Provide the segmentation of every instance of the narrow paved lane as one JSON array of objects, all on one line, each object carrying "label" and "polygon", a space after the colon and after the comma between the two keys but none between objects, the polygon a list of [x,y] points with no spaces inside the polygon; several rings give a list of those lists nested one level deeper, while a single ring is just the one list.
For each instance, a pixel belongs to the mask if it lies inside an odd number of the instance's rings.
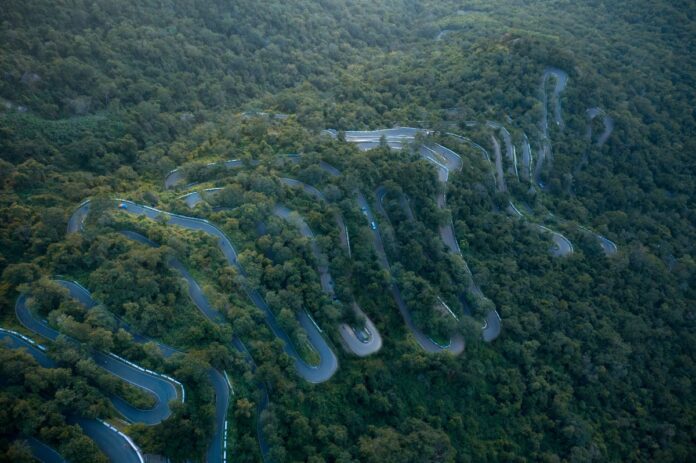
[{"label": "narrow paved lane", "polygon": [[77,418],[74,423],[78,424],[86,435],[96,442],[97,446],[104,452],[111,462],[118,463],[145,463],[144,457],[139,449],[129,437],[107,423],[100,420],[81,418]]},{"label": "narrow paved lane", "polygon": [[597,139],[596,144],[601,147],[607,141],[614,129],[614,121],[603,109],[596,107],[594,107],[587,110],[586,112],[588,119],[588,128],[587,137],[590,142],[592,141],[592,120],[601,115],[604,128],[604,130]]},{"label": "narrow paved lane", "polygon": [[[206,454],[206,461],[210,463],[223,461],[226,448],[225,435],[224,431],[227,421],[227,412],[230,401],[230,390],[226,380],[221,372],[211,368],[208,372],[208,377],[213,387],[215,395],[215,431]],[[194,304],[207,319],[214,323],[220,323],[224,321],[223,315],[212,306],[204,294],[199,284],[188,271],[181,261],[173,257],[169,260],[169,264],[186,282],[189,296]],[[247,348],[238,337],[233,337],[232,344],[246,359],[254,371],[256,366]],[[152,247],[160,247],[158,244],[135,232],[130,231],[121,233],[140,243]],[[261,443],[265,441],[260,426],[257,431],[262,453],[265,457],[268,451]],[[267,393],[264,385],[260,385],[262,396]],[[258,417],[266,407],[258,409]]]},{"label": "narrow paved lane", "polygon": [[[339,324],[339,332],[350,351],[359,356],[365,356],[377,352],[382,346],[381,336],[372,322],[359,307],[356,302],[352,301],[351,306],[359,315],[365,319],[365,326],[361,328],[355,328],[345,323]],[[317,270],[319,274],[322,289],[330,298],[335,299],[334,280],[329,271],[327,258],[321,251],[316,241],[314,233],[300,214],[281,205],[275,205],[274,214],[293,224],[300,231],[301,235],[310,240],[310,248],[317,262]]]},{"label": "narrow paved lane", "polygon": [[555,246],[550,250],[551,254],[556,257],[566,256],[573,253],[574,249],[572,244],[566,237],[561,234],[550,229],[544,226],[536,224],[536,227],[540,230],[544,232],[550,233]]},{"label": "narrow paved lane", "polygon": [[[395,282],[390,283],[390,289],[398,309],[408,328],[412,333],[418,343],[426,352],[435,353],[446,351],[456,355],[462,352],[465,346],[464,341],[462,336],[458,334],[451,339],[449,346],[441,346],[434,342],[417,328]],[[356,192],[358,204],[365,216],[372,231],[373,239],[373,246],[381,267],[391,275],[391,270],[383,245],[378,225],[367,201],[362,193]],[[333,176],[341,176],[340,171],[326,162],[320,161],[320,167]]]},{"label": "narrow paved lane", "polygon": [[531,181],[531,167],[533,164],[533,157],[531,147],[527,136],[525,132],[524,137],[524,141],[522,146],[523,152],[522,162],[523,166],[523,178]]},{"label": "narrow paved lane", "polygon": [[[553,257],[560,257],[568,255],[574,252],[574,248],[570,240],[560,233],[552,230],[546,227],[532,222],[527,222],[532,226],[543,233],[547,233],[551,234],[554,245],[549,251]],[[508,212],[526,222],[527,217],[518,209],[512,201],[509,201]]]},{"label": "narrow paved lane", "polygon": [[42,463],[67,463],[56,450],[39,440],[33,437],[28,437],[27,441],[33,456]]},{"label": "narrow paved lane", "polygon": [[[418,134],[428,135],[431,131],[419,128],[401,127],[396,128],[365,131],[345,131],[345,141],[355,144],[361,150],[365,151],[379,147],[383,136],[387,144],[390,148],[398,150],[403,149],[405,145],[413,142]],[[336,139],[338,133],[334,130],[328,130],[324,132]]]},{"label": "narrow paved lane", "polygon": [[[156,400],[154,407],[147,410],[142,410],[133,406],[118,396],[112,396],[111,399],[114,406],[127,420],[151,425],[159,423],[168,417],[171,413],[169,402],[178,398],[177,385],[172,381],[158,374],[129,363],[111,354],[95,351],[91,355],[98,366],[127,382],[151,394]],[[49,326],[47,322],[35,316],[28,306],[26,294],[21,294],[15,305],[15,310],[17,317],[24,327],[52,341],[56,340],[60,333]]]},{"label": "narrow paved lane", "polygon": [[618,251],[618,247],[614,242],[603,236],[583,226],[579,225],[578,224],[578,228],[584,232],[590,234],[597,239],[605,255],[610,256],[614,254]]},{"label": "narrow paved lane", "polygon": [[505,181],[503,170],[502,161],[501,149],[500,144],[497,138],[493,135],[491,135],[491,139],[494,149],[495,158],[496,178],[496,182],[497,188],[499,192],[507,192],[507,187]]},{"label": "narrow paved lane", "polygon": [[[74,421],[80,425],[87,436],[91,438],[113,463],[144,463],[144,459],[140,450],[129,437],[98,420],[79,418]],[[22,348],[36,360],[43,368],[53,368],[57,365],[43,352],[45,348],[29,338],[16,332],[0,328],[0,341],[4,343],[11,348]],[[62,462],[63,460],[54,450],[37,440],[30,437],[29,443],[34,455],[50,462]]]},{"label": "narrow paved lane", "polygon": [[[164,184],[166,189],[170,189],[181,184],[186,182],[187,179],[183,168],[178,168],[169,172],[165,178]],[[219,165],[224,165],[225,168],[232,169],[242,167],[244,164],[243,160],[235,159],[232,160],[224,161],[220,163],[211,163],[207,164],[207,167],[213,167]],[[252,165],[258,165],[258,161],[252,161]]]},{"label": "narrow paved lane", "polygon": [[548,138],[548,93],[546,87],[551,76],[555,79],[555,84],[553,89],[554,111],[554,118],[555,122],[559,127],[563,128],[562,107],[560,95],[567,86],[568,78],[568,74],[561,69],[549,67],[544,70],[542,77],[541,91],[543,107],[542,110],[542,133],[544,138]]},{"label": "narrow paved lane", "polygon": [[[280,179],[281,183],[287,186],[295,188],[300,188],[307,194],[322,202],[329,204],[323,193],[316,188],[298,180],[284,177]],[[339,232],[339,238],[343,247],[347,250],[349,258],[350,256],[350,243],[347,228],[343,216],[337,211],[334,216]]]},{"label": "narrow paved lane", "polygon": [[[449,179],[449,171],[459,171],[463,167],[462,157],[450,149],[438,144],[422,145],[418,152],[427,160],[436,166],[438,173],[438,179],[445,187]],[[483,297],[481,290],[474,282],[472,273],[462,254],[455,236],[453,224],[450,219],[450,223],[439,227],[441,238],[451,252],[458,254],[462,258],[465,268],[471,279],[470,290],[479,297]],[[368,218],[369,225],[375,224],[373,230],[373,243],[380,265],[390,273],[390,267],[383,246],[380,233],[370,210],[369,205],[362,194],[358,192],[358,202]],[[399,291],[395,284],[392,284],[392,291],[398,307],[408,326],[415,328],[411,320],[410,314],[404,304]],[[422,333],[414,331],[416,338],[424,349],[428,351],[439,351],[442,347],[436,345]],[[484,336],[491,340],[495,339],[500,333],[500,323],[485,324],[490,327]],[[481,150],[490,165],[490,158],[486,150],[465,137],[449,133],[448,134]],[[454,338],[450,346],[453,350],[463,350],[464,346],[463,338],[459,339]],[[340,175],[340,171],[324,162],[320,165],[324,170],[335,176]],[[444,208],[446,204],[445,188],[438,195],[436,199],[439,208]],[[390,129],[384,131],[369,132],[373,137],[377,134],[387,137]],[[495,316],[499,322],[500,316],[494,308]],[[364,136],[365,132],[350,132]],[[490,312],[486,318],[491,317]],[[399,135],[405,135],[399,131]],[[415,132],[412,137],[415,139]],[[495,181],[495,173],[493,175]]]},{"label": "narrow paved lane", "polygon": [[[203,232],[217,238],[219,248],[227,260],[229,265],[236,268],[243,282],[243,289],[252,302],[264,312],[267,323],[276,337],[283,342],[286,353],[293,359],[298,373],[306,380],[313,383],[318,383],[326,381],[331,378],[338,368],[338,361],[335,355],[322,336],[318,328],[305,313],[298,314],[298,321],[305,330],[312,346],[320,356],[320,363],[315,366],[307,364],[301,357],[293,345],[289,337],[279,325],[274,314],[257,291],[246,284],[245,272],[237,260],[237,253],[229,238],[220,229],[203,219],[178,215],[147,206],[140,205],[128,200],[115,200],[114,205],[124,212],[154,220],[166,218],[167,224],[184,228],[190,230]],[[90,203],[85,201],[75,213],[82,217],[86,216]]]},{"label": "narrow paved lane", "polygon": [[540,182],[540,177],[544,163],[550,160],[552,155],[549,133],[548,110],[548,97],[547,84],[550,77],[554,77],[555,81],[555,85],[553,90],[554,110],[554,119],[557,125],[562,129],[564,125],[561,111],[562,107],[560,97],[567,84],[568,76],[565,71],[555,68],[546,68],[543,73],[541,82],[540,91],[542,106],[542,116],[540,121],[541,141],[542,148],[539,154],[534,173],[534,180],[543,190],[543,186]]},{"label": "narrow paved lane", "polygon": [[[436,201],[438,208],[442,210],[446,207],[446,189],[450,171],[460,171],[463,165],[461,158],[458,154],[451,150],[440,145],[436,145],[436,149],[442,156],[445,162],[444,165],[437,165],[438,171],[447,170],[446,175],[438,174],[439,181],[443,184],[442,190],[437,194]],[[450,216],[450,220],[445,224],[438,226],[441,239],[451,253],[459,255],[462,259],[464,267],[470,278],[468,290],[472,293],[479,297],[484,297],[482,292],[479,287],[475,284],[472,273],[462,253],[455,235],[453,222]],[[486,342],[491,342],[499,336],[501,328],[501,319],[495,308],[486,314],[486,319],[482,328],[482,336]],[[501,165],[499,170],[502,179],[502,165],[500,162],[501,156],[499,143],[496,146],[496,166]],[[454,135],[455,138],[472,143],[467,138]],[[487,151],[479,146],[489,160]],[[460,298],[465,300],[462,294]],[[490,319],[494,323],[489,323]],[[495,137],[492,137],[496,143]]]},{"label": "narrow paved lane", "polygon": [[[465,345],[463,337],[458,332],[452,337],[448,345],[444,346],[440,345],[424,334],[414,323],[411,314],[401,296],[400,291],[396,283],[392,281],[390,288],[395,301],[400,312],[407,326],[414,336],[419,345],[428,353],[437,353],[446,351],[456,355],[461,353],[464,349]],[[372,231],[373,239],[373,246],[377,255],[380,265],[391,275],[391,270],[388,259],[384,250],[381,236],[377,222],[364,195],[358,192],[357,195],[357,201],[368,222]]]}]

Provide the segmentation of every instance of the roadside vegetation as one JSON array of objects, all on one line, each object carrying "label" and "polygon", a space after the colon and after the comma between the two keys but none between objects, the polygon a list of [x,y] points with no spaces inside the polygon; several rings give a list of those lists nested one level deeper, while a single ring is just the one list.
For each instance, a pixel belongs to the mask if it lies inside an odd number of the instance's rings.
[{"label": "roadside vegetation", "polygon": [[[694,7],[688,2],[493,2],[415,1],[171,2],[4,2],[0,41],[0,325],[31,335],[15,317],[15,302],[22,291],[30,293],[33,309],[63,334],[79,341],[44,342],[59,368],[43,369],[25,353],[0,347],[0,461],[30,461],[23,439],[33,436],[54,447],[69,461],[105,461],[97,447],[69,419],[74,416],[97,417],[117,423],[146,452],[181,461],[203,459],[214,430],[214,394],[206,375],[210,367],[227,372],[236,390],[229,408],[228,454],[237,462],[260,462],[257,423],[268,443],[268,461],[348,462],[589,461],[687,461],[694,452],[696,396],[694,392],[696,253],[694,63]],[[295,315],[307,309],[339,359],[339,370],[328,382],[313,386],[297,375],[293,362],[246,295],[237,270],[227,264],[213,237],[115,211],[112,199],[125,198],[166,211],[203,218],[221,228],[235,244],[249,285],[259,291],[308,364],[319,361]],[[570,80],[562,95],[564,127],[549,124],[553,156],[540,172],[544,190],[505,172],[509,192],[499,192],[481,151],[444,134],[454,131],[493,152],[489,119],[508,126],[520,157],[525,134],[536,157],[540,151],[541,75],[549,65],[567,71]],[[152,397],[102,372],[89,357],[89,349],[115,353],[146,368],[167,373],[186,385],[186,404],[172,404],[172,416],[157,426],[123,422],[108,400],[114,394],[146,409]],[[438,180],[433,166],[409,151],[382,147],[365,153],[342,141],[340,131],[396,126],[429,127],[437,132],[416,142],[437,141],[462,155],[463,168],[448,179],[446,210],[437,208]],[[394,276],[418,327],[441,344],[454,332],[465,334],[466,348],[461,356],[425,354],[411,336],[390,293],[391,278],[378,264],[369,227],[354,197],[362,191],[374,209]],[[385,344],[378,353],[361,359],[346,352],[337,328],[343,322],[356,323],[352,297],[381,332]],[[336,283],[336,301],[324,294],[309,243],[293,226],[271,214],[277,202],[300,212],[313,230]],[[550,238],[505,212],[511,198],[533,220],[557,226],[574,243],[575,253],[558,259],[549,254]],[[223,320],[209,322],[189,299],[184,280],[168,266],[173,256],[185,264]],[[463,261],[447,251],[437,231],[451,217],[461,252],[486,300],[472,294]],[[51,281],[59,276],[85,285],[100,305],[87,311]],[[587,120],[587,108],[599,107],[614,119],[614,130],[602,146],[585,139],[589,122],[595,135],[602,132],[601,119]],[[491,304],[504,320],[501,336],[491,344],[482,342],[479,328]],[[142,334],[183,351],[165,359],[154,343],[140,344],[116,324],[116,315]],[[67,220],[86,197],[94,206],[82,232],[66,235]],[[323,191],[326,204],[278,182],[280,177],[296,178]],[[618,244],[618,252],[610,257],[575,223],[590,227]],[[192,209],[179,196],[211,186],[223,188]],[[350,241],[350,258],[341,244],[334,213],[344,216]],[[154,248],[126,239],[121,230],[136,230],[161,246]],[[257,366],[254,370],[231,344],[234,335],[244,342]],[[187,180],[168,190],[164,176],[179,166]],[[259,415],[260,383],[268,386],[270,404]],[[207,164],[232,159],[245,161],[234,170]],[[379,186],[385,187],[384,216],[376,212]],[[319,167],[324,160],[343,173],[334,178]],[[320,132],[325,127],[340,130],[337,141]],[[457,317],[438,308],[440,297]]]}]

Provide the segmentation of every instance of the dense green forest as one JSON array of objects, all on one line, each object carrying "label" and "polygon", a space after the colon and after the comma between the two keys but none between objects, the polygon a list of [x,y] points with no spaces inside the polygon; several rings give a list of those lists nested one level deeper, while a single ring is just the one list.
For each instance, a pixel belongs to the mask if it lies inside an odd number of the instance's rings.
[{"label": "dense green forest", "polygon": [[[229,462],[480,462],[690,461],[696,453],[695,334],[696,280],[696,142],[696,7],[689,1],[411,0],[234,1],[3,1],[0,24],[0,327],[20,334],[0,333],[0,462],[31,461],[37,438],[71,462],[109,461],[107,453],[76,420],[98,418],[128,435],[142,453],[182,461],[214,461],[211,442],[221,441]],[[127,419],[120,402],[144,411],[156,406],[154,395],[103,368],[99,354],[116,356],[179,382],[186,398],[171,402],[166,419],[152,423]],[[398,127],[429,129],[397,151],[383,138],[375,149],[361,151],[344,132]],[[364,357],[352,353],[340,327],[370,326],[382,336],[382,348]],[[438,143],[461,155],[461,166],[444,183],[421,149]],[[136,204],[193,218],[224,235],[234,246],[234,266],[216,234],[180,226],[174,214],[147,218],[133,212]],[[492,309],[502,318],[502,332],[492,343],[481,340],[481,322]],[[336,356],[336,369],[326,381],[308,381],[299,371],[324,368],[326,348]],[[426,353],[415,330],[438,346],[464,339],[463,353]],[[21,334],[39,343],[47,360],[11,347],[9,339]],[[538,227],[556,230],[572,244],[572,253],[558,257],[551,252],[554,237]],[[95,306],[80,303],[59,281],[75,281],[91,293]],[[313,235],[276,214],[281,205],[303,219]],[[23,312],[61,335],[51,340],[30,327]],[[450,252],[440,236],[450,222],[461,255]],[[539,178],[521,168],[527,141]],[[218,418],[220,384],[229,389],[229,404]],[[555,96],[561,73],[544,80],[549,68],[568,74],[564,89]],[[88,198],[89,215],[75,228],[75,214]],[[404,322],[396,289],[416,328]],[[496,143],[502,146],[501,172],[496,174]],[[301,180],[307,189],[291,187],[284,179]],[[166,186],[174,168],[182,181]],[[202,196],[195,206],[187,203],[191,192]],[[607,241],[616,245],[616,253],[601,248]]]}]

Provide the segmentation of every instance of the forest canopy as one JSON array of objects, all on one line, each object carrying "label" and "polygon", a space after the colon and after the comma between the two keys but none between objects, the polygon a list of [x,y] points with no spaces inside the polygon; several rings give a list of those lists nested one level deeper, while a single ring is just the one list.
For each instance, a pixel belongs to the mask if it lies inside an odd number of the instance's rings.
[{"label": "forest canopy", "polygon": [[[694,453],[695,418],[696,190],[692,153],[696,151],[695,5],[687,1],[624,0],[611,2],[401,0],[243,1],[3,1],[0,23],[0,328],[0,370],[0,461],[32,461],[38,440],[71,461],[107,461],[110,455],[84,424],[105,422],[129,436],[142,453],[182,461],[218,461],[223,451],[236,462],[688,461]],[[176,382],[166,418],[152,423],[124,416],[125,405],[146,412],[157,405],[157,396],[104,368],[101,355],[129,362]],[[397,127],[423,129],[412,137],[363,139],[351,132]],[[357,355],[346,339],[377,339],[381,342],[369,355]],[[332,353],[334,370],[320,382],[306,379],[324,368]],[[492,341],[482,334],[496,314],[502,328]]]}]

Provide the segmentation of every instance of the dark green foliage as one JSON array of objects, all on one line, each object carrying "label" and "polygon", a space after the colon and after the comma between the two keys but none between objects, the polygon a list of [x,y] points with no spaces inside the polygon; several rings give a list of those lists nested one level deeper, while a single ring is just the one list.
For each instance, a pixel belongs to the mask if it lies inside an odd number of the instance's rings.
[{"label": "dark green foliage", "polygon": [[[202,459],[212,434],[212,391],[205,377],[209,365],[228,372],[237,393],[230,408],[229,454],[236,461],[260,461],[256,427],[264,428],[273,461],[341,462],[598,461],[688,461],[695,453],[694,336],[696,215],[693,154],[696,150],[694,10],[692,2],[631,0],[609,2],[384,0],[155,2],[148,0],[49,2],[4,0],[0,22],[0,302],[3,326],[18,328],[13,309],[20,288],[32,292],[35,311],[81,343],[51,342],[51,353],[61,368],[44,370],[23,353],[0,348],[0,461],[29,461],[23,438],[33,435],[56,447],[69,461],[102,461],[103,457],[77,427],[65,424],[68,413],[114,418],[106,396],[114,392],[144,406],[147,399],[101,372],[89,359],[88,348],[110,350],[149,368],[165,371],[187,385],[187,402],[159,426],[130,425],[127,431],[144,450],[180,461]],[[304,343],[294,314],[308,309],[341,359],[338,372],[326,385],[305,385],[243,290],[237,270],[227,266],[213,239],[111,211],[113,197],[125,197],[166,210],[203,217],[219,226],[235,242],[250,285],[259,289],[297,345]],[[482,153],[443,134],[452,130],[492,150],[487,120],[501,121],[510,129],[519,157],[524,132],[538,154],[541,74],[548,65],[567,70],[570,82],[562,95],[564,128],[550,127],[554,159],[542,169],[545,193],[507,175],[508,193],[497,193]],[[439,131],[432,138],[463,155],[462,172],[450,174],[445,211],[435,205],[441,187],[430,164],[409,153],[382,148],[366,153],[318,133],[323,127],[344,130],[389,127],[394,125],[430,127]],[[453,330],[464,331],[468,345],[462,356],[425,355],[412,340],[389,292],[390,276],[379,267],[354,191],[360,189],[376,209],[375,188],[387,188],[379,223],[393,272],[418,324],[440,341]],[[353,298],[381,331],[385,345],[378,354],[362,359],[343,353],[337,323],[358,322],[350,309]],[[299,211],[312,228],[336,283],[336,302],[321,291],[313,253],[294,227],[270,215],[275,202]],[[168,262],[176,255],[194,275],[225,321],[213,325],[200,316]],[[572,257],[551,258],[549,237],[504,212],[510,199],[540,222],[562,229],[576,247]],[[102,304],[90,312],[71,302],[50,279],[58,275],[84,282]],[[597,105],[614,118],[615,130],[602,147],[588,143],[586,109]],[[487,300],[473,294],[462,260],[447,252],[437,230],[451,218],[463,255]],[[165,360],[153,344],[140,345],[115,325],[116,314],[144,333],[187,352]],[[492,345],[480,342],[481,317],[493,304],[503,317],[503,333]],[[224,189],[191,210],[178,198],[189,181]],[[86,197],[96,199],[82,234],[64,235],[69,214]],[[277,181],[285,175],[318,187],[328,199],[326,205]],[[618,243],[619,254],[607,258],[592,237],[574,226],[586,225]],[[115,231],[134,228],[162,246],[156,249],[131,242]],[[245,342],[257,365],[255,372],[229,344],[233,333]],[[340,243],[334,215],[342,213],[351,238],[351,259]],[[163,175],[181,165],[187,181],[173,190],[163,188]],[[258,416],[258,381],[269,384],[270,406]],[[439,295],[459,317],[457,324],[431,307]],[[344,172],[334,179],[317,166],[323,159]],[[236,170],[207,164],[231,159],[245,160]],[[601,119],[593,120],[593,134],[602,131]],[[301,153],[295,163],[286,154]]]}]

